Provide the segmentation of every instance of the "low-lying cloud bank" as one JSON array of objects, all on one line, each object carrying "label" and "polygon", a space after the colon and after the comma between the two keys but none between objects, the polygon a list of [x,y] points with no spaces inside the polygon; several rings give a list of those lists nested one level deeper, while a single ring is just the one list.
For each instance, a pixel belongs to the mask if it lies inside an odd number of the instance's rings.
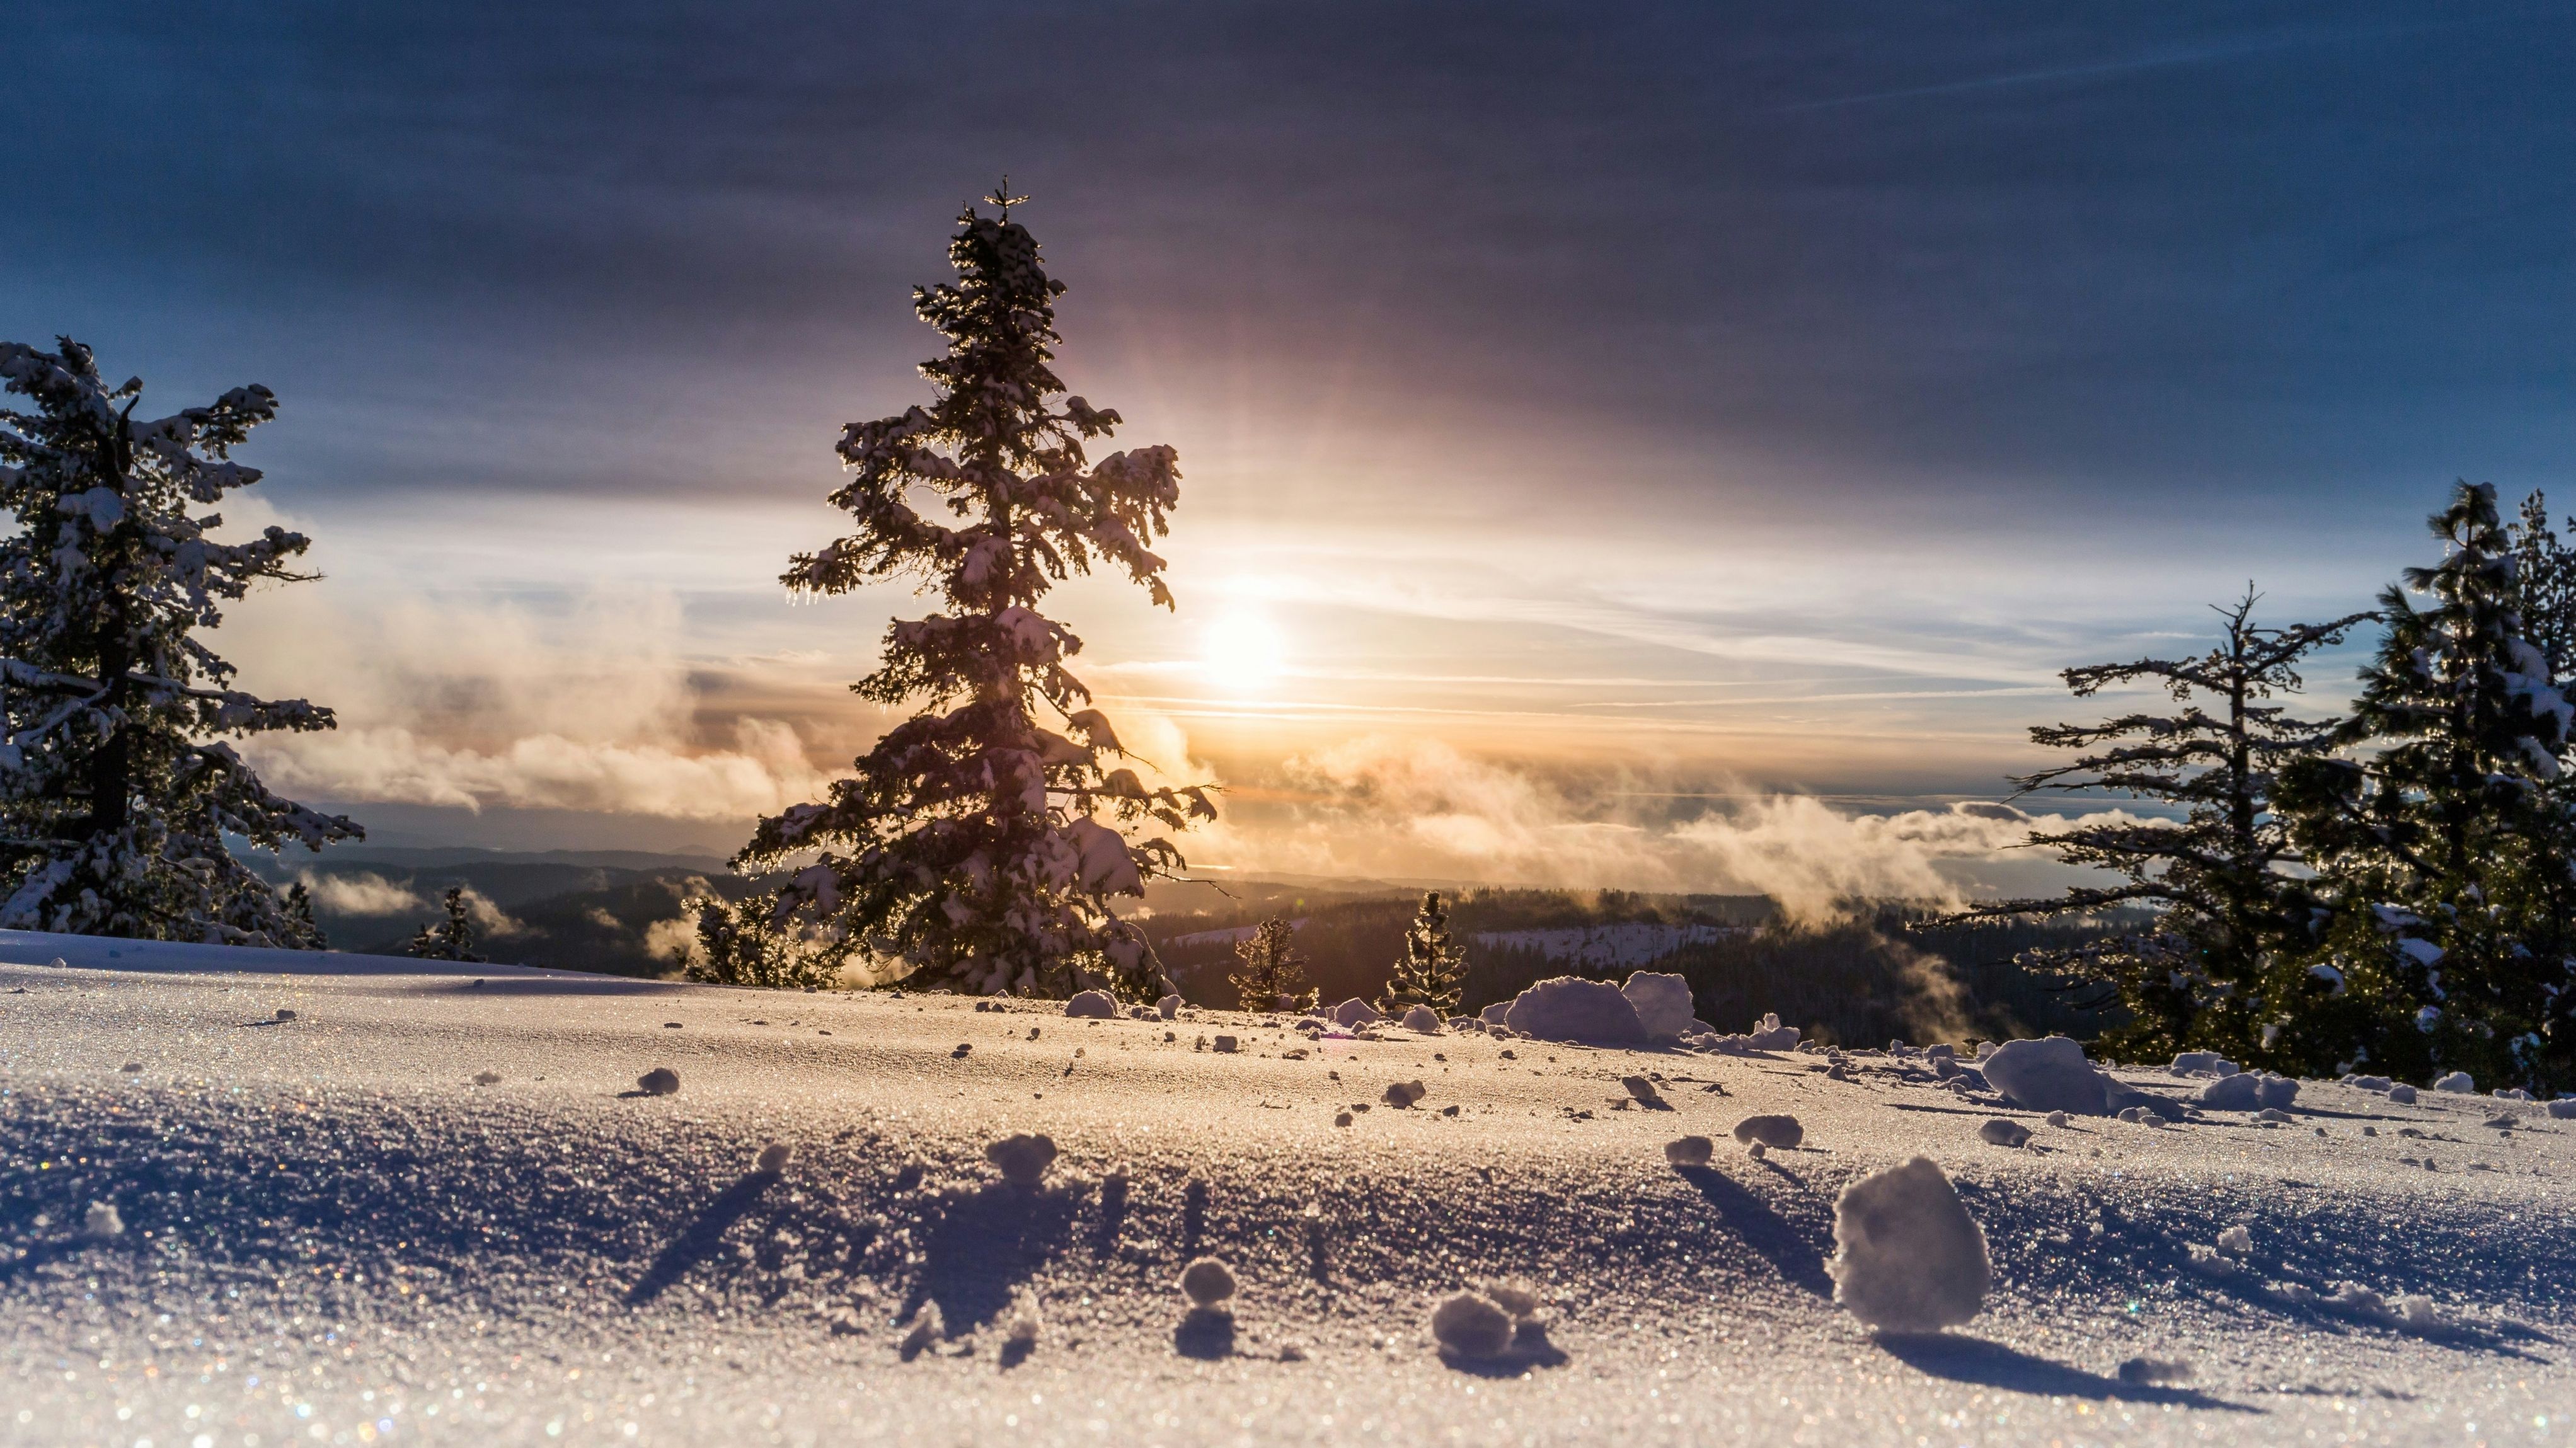
[{"label": "low-lying cloud bank", "polygon": [[1369,737],[1291,759],[1282,771],[1286,787],[1254,809],[1236,808],[1208,837],[1189,843],[1195,858],[1251,869],[1330,875],[1437,877],[1525,884],[1770,895],[1798,919],[1831,919],[1853,899],[1894,897],[1958,903],[1964,893],[1950,865],[2018,857],[2031,832],[2056,833],[2083,821],[2129,817],[2112,810],[2077,816],[2033,815],[2004,804],[1964,804],[1879,815],[1845,811],[1806,795],[1746,792],[1692,818],[1671,819],[1660,796],[1572,788],[1533,772],[1470,758],[1437,741]]}]

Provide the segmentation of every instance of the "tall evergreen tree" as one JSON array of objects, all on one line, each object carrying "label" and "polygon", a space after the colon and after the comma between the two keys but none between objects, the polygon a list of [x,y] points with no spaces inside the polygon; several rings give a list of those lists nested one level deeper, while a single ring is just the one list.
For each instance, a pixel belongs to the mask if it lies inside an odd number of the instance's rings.
[{"label": "tall evergreen tree", "polygon": [[2410,569],[2380,599],[2388,630],[2338,742],[2355,753],[2305,761],[2285,775],[2281,799],[2299,847],[2339,892],[2343,907],[2326,971],[2346,1004],[2336,1037],[2381,1070],[2410,1076],[2458,1066],[2483,1079],[2576,1085],[2576,991],[2570,991],[2569,953],[2576,948],[2576,881],[2569,870],[2571,831],[2559,783],[2575,711],[2552,683],[2550,661],[2523,635],[2513,543],[2499,520],[2493,485],[2460,484],[2449,507],[2429,522],[2446,555],[2435,567]]},{"label": "tall evergreen tree", "polygon": [[1385,998],[1385,1008],[1390,1015],[1416,1004],[1427,1006],[1444,1018],[1457,1012],[1463,996],[1464,957],[1449,931],[1449,911],[1438,891],[1426,892],[1422,905],[1407,930],[1404,953],[1394,964]]},{"label": "tall evergreen tree", "polygon": [[331,712],[301,700],[267,701],[230,687],[236,671],[198,635],[221,624],[223,606],[263,582],[307,579],[288,566],[309,540],[275,527],[240,545],[214,541],[221,516],[193,514],[262,476],[227,457],[253,426],[274,417],[274,395],[255,385],[157,420],[136,420],[142,383],[103,384],[89,349],[65,337],[54,354],[0,342],[0,382],[35,409],[0,411],[0,501],[18,526],[0,549],[0,849],[0,926],[84,934],[318,948],[321,933],[226,848],[229,837],[266,850],[362,837],[357,825],[272,795],[226,740],[230,736],[333,728]]},{"label": "tall evergreen tree", "polygon": [[2106,1039],[2108,1049],[2136,1060],[2188,1049],[2214,1049],[2257,1061],[2266,1059],[2265,1027],[2287,1007],[2313,995],[2298,956],[2311,946],[2317,910],[2272,797],[2281,771],[2330,747],[2335,721],[2294,717],[2276,698],[2301,691],[2300,663],[2310,652],[2339,642],[2368,612],[2317,624],[2268,629],[2252,621],[2257,595],[2251,590],[2225,609],[2219,645],[2203,656],[2077,667],[2062,674],[2073,695],[2087,699],[2108,688],[2147,682],[2175,703],[2173,710],[2132,712],[2094,724],[2033,727],[2034,743],[2087,752],[2068,763],[2014,779],[2019,792],[2091,792],[2151,801],[2180,810],[2181,820],[2113,820],[2029,838],[2065,863],[2115,873],[2122,884],[2072,887],[2061,898],[2007,901],[1963,912],[1952,919],[2100,913],[2136,905],[2152,908],[2154,924],[2082,946],[2033,952],[2026,962],[2073,978],[2113,986],[2131,1020]]},{"label": "tall evergreen tree", "polygon": [[1248,1011],[1265,1011],[1313,1003],[1315,995],[1304,970],[1305,958],[1293,949],[1293,926],[1284,918],[1270,917],[1260,922],[1251,935],[1236,945],[1239,969],[1228,978],[1237,989],[1240,1007]]},{"label": "tall evergreen tree", "polygon": [[[945,354],[922,365],[937,394],[929,406],[846,428],[838,450],[854,475],[830,500],[857,520],[853,534],[794,560],[783,581],[800,593],[839,594],[883,578],[912,577],[940,595],[946,610],[889,627],[879,669],[853,687],[863,698],[916,711],[884,736],[827,798],[764,821],[735,864],[749,869],[823,851],[781,889],[781,913],[826,926],[924,982],[972,992],[1062,996],[1094,984],[1143,1000],[1169,987],[1145,935],[1114,906],[1185,863],[1167,838],[1129,839],[1129,827],[1182,829],[1215,813],[1204,789],[1147,788],[1134,770],[1105,763],[1125,751],[1067,662],[1082,642],[1036,609],[1053,584],[1100,563],[1125,573],[1168,609],[1163,560],[1148,550],[1178,499],[1178,458],[1168,445],[1135,449],[1088,461],[1085,444],[1108,436],[1122,419],[1066,392],[1050,366],[1058,341],[1052,303],[1061,294],[1005,189],[990,197],[996,216],[965,208],[948,252],[957,280],[915,290],[915,311],[948,339]],[[926,495],[953,523],[915,509]]]}]

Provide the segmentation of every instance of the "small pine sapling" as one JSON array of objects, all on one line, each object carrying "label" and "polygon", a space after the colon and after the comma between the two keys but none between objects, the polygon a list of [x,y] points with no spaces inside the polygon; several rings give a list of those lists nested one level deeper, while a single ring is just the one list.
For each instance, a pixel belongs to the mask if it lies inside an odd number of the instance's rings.
[{"label": "small pine sapling", "polygon": [[694,916],[698,943],[685,964],[685,978],[697,982],[788,990],[825,989],[837,986],[856,945],[846,936],[783,912],[774,890],[734,903],[709,894],[686,901],[682,909]]},{"label": "small pine sapling", "polygon": [[475,938],[470,905],[463,886],[449,888],[444,895],[445,921],[424,924],[406,947],[406,954],[415,958],[482,964],[487,958],[474,951]]},{"label": "small pine sapling", "polygon": [[1106,758],[1128,754],[1068,664],[1082,641],[1037,608],[1056,583],[1104,564],[1144,587],[1154,604],[1172,607],[1162,559],[1148,549],[1178,501],[1178,457],[1168,445],[1133,449],[1090,460],[1086,445],[1109,435],[1122,419],[1069,394],[1052,370],[1060,282],[1050,278],[1006,188],[992,196],[997,216],[966,208],[948,250],[956,281],[915,290],[915,312],[947,338],[946,352],[921,367],[938,394],[928,405],[847,428],[838,449],[853,475],[829,500],[857,520],[853,534],[795,559],[782,580],[797,593],[835,595],[901,576],[921,582],[944,610],[890,625],[877,671],[853,686],[865,699],[911,710],[822,800],[762,821],[736,868],[778,867],[819,851],[780,887],[780,914],[848,940],[872,962],[928,987],[1061,998],[1094,986],[1141,1003],[1171,988],[1143,930],[1117,912],[1120,899],[1141,900],[1147,879],[1178,875],[1185,861],[1166,837],[1130,838],[1131,829],[1181,830],[1216,814],[1205,787],[1156,787]]},{"label": "small pine sapling", "polygon": [[1316,1004],[1317,994],[1305,975],[1305,958],[1292,948],[1293,926],[1283,918],[1271,917],[1261,921],[1250,936],[1235,947],[1240,969],[1228,978],[1238,991],[1241,1009],[1251,1011],[1306,1008]]},{"label": "small pine sapling", "polygon": [[1456,1013],[1462,999],[1465,970],[1463,953],[1455,944],[1449,930],[1449,911],[1438,891],[1430,891],[1408,927],[1403,955],[1395,962],[1382,1007],[1392,1017],[1412,1005],[1425,1005],[1444,1018]]}]

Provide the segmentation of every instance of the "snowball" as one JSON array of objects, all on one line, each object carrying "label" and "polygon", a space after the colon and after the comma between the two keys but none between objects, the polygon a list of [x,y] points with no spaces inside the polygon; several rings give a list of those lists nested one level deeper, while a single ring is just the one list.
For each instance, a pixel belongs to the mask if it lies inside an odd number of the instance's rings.
[{"label": "snowball", "polygon": [[1986,1121],[1979,1129],[1979,1136],[1988,1143],[2008,1147],[2020,1147],[2027,1142],[2031,1134],[2028,1128],[2019,1123],[2008,1119],[1997,1118]]},{"label": "snowball", "polygon": [[2253,1251],[2253,1243],[2249,1227],[2240,1223],[2223,1230],[2216,1239],[2216,1245],[2219,1251],[2233,1257],[2245,1257]]},{"label": "snowball", "polygon": [[1991,1278],[1985,1239],[1964,1208],[1948,1178],[1928,1158],[1916,1157],[1899,1167],[1859,1180],[1843,1189],[1835,1205],[1835,1254],[1826,1267],[1836,1284],[1835,1300],[1871,1327],[1892,1332],[1930,1332],[1966,1322],[1977,1314]]},{"label": "snowball", "polygon": [[2068,1128],[2071,1124],[2071,1118],[2064,1110],[2050,1111],[2045,1119],[2048,1125],[2055,1128]]},{"label": "snowball", "polygon": [[1209,1308],[1233,1296],[1237,1289],[1237,1279],[1225,1263],[1212,1257],[1200,1257],[1187,1265],[1179,1280],[1179,1286],[1196,1308]]},{"label": "snowball", "polygon": [[2262,1106],[2268,1108],[2285,1109],[2292,1105],[2300,1089],[2298,1080],[2267,1074],[2257,1084],[2257,1099]]},{"label": "snowball", "polygon": [[1178,1010],[1183,1003],[1182,998],[1176,993],[1162,996],[1156,1003],[1155,1008],[1162,1019],[1170,1020],[1175,1018]]},{"label": "snowball", "polygon": [[1006,1182],[1018,1187],[1034,1187],[1041,1181],[1058,1153],[1050,1137],[1042,1134],[1015,1134],[988,1144],[985,1153],[987,1160],[1000,1170]]},{"label": "snowball", "polygon": [[1334,1022],[1345,1027],[1377,1022],[1383,1019],[1383,1015],[1366,1002],[1353,997],[1332,1008],[1328,1015]]},{"label": "snowball", "polygon": [[1067,1017],[1111,1019],[1117,1015],[1116,1003],[1108,993],[1098,990],[1086,990],[1073,995],[1066,1003],[1064,1013]]},{"label": "snowball", "polygon": [[1662,1106],[1666,1104],[1653,1082],[1645,1076],[1631,1075],[1621,1077],[1621,1084],[1631,1098],[1640,1104],[1650,1107]]},{"label": "snowball", "polygon": [[1416,1004],[1407,1009],[1400,1023],[1406,1029],[1425,1034],[1439,1033],[1444,1025],[1438,1013],[1424,1005]]},{"label": "snowball", "polygon": [[477,1073],[472,1079],[474,1084],[481,1086],[497,1084],[503,1079],[499,1073],[487,1070]]},{"label": "snowball", "polygon": [[2564,1097],[2547,1102],[2546,1109],[2549,1116],[2554,1119],[2576,1119],[2576,1097]]},{"label": "snowball", "polygon": [[1798,1147],[1803,1141],[1803,1127],[1793,1115],[1755,1115],[1742,1119],[1733,1129],[1733,1135],[1739,1143],[1759,1142],[1768,1147],[1785,1149]]},{"label": "snowball", "polygon": [[1706,1136],[1688,1135],[1668,1143],[1664,1149],[1667,1161],[1674,1166],[1703,1167],[1712,1159],[1713,1143]]},{"label": "snowball", "polygon": [[1391,1084],[1384,1091],[1382,1099],[1388,1106],[1400,1109],[1409,1108],[1427,1094],[1427,1088],[1420,1080]]},{"label": "snowball", "polygon": [[2473,1094],[2475,1090],[2474,1081],[2470,1074],[2464,1071],[2453,1071],[2435,1080],[2433,1086],[2435,1090],[2454,1094]]},{"label": "snowball", "polygon": [[2532,1099],[2527,1090],[2516,1087],[2498,1089],[2492,1094],[2498,1099],[2520,1101],[2528,1101]]},{"label": "snowball", "polygon": [[273,1018],[278,1021],[282,1022],[295,1021],[298,1017],[297,1012],[292,1009],[280,1007],[275,1010]]},{"label": "snowball", "polygon": [[1510,1348],[1515,1328],[1512,1316],[1502,1307],[1485,1296],[1463,1290],[1438,1304],[1432,1316],[1432,1329],[1435,1338],[1445,1350],[1470,1358],[1489,1358],[1499,1356]]},{"label": "snowball", "polygon": [[1547,1040],[1643,1043],[1647,1034],[1634,1006],[1619,989],[1606,983],[1571,977],[1558,977],[1543,981],[1522,992],[1509,1006],[1505,1023],[1515,1033]]},{"label": "snowball", "polygon": [[2105,1078],[2087,1061],[2080,1044],[2062,1035],[2038,1040],[2023,1039],[2003,1043],[1984,1064],[1983,1073],[1991,1085],[2018,1106],[2035,1111],[2063,1110],[2076,1115],[2107,1115]]},{"label": "snowball", "polygon": [[1682,975],[1640,971],[1631,974],[1621,990],[1635,1010],[1649,1039],[1676,1038],[1693,1033],[1695,1021],[1690,988]]},{"label": "snowball", "polygon": [[2168,1071],[2174,1076],[2212,1075],[2224,1077],[2236,1074],[2239,1068],[2214,1052],[2182,1052],[2175,1056]]},{"label": "snowball", "polygon": [[783,1171],[791,1159],[792,1149],[787,1143],[772,1141],[764,1145],[756,1159],[756,1170],[761,1173],[774,1175]]},{"label": "snowball", "polygon": [[1512,1280],[1493,1280],[1482,1285],[1481,1293],[1517,1320],[1526,1320],[1534,1317],[1540,1304],[1539,1296],[1535,1289],[1524,1283]]},{"label": "snowball", "polygon": [[1498,1026],[1506,1024],[1507,1015],[1511,1002],[1499,1002],[1482,1008],[1478,1014],[1478,1019],[1488,1026]]},{"label": "snowball", "polygon": [[667,1067],[655,1067],[637,1079],[637,1086],[648,1095],[674,1095],[680,1088],[680,1079],[675,1070]]},{"label": "snowball", "polygon": [[1238,1037],[1228,1034],[1219,1034],[1213,1038],[1212,1049],[1218,1053],[1235,1053],[1239,1047]]},{"label": "snowball", "polygon": [[2200,1106],[2222,1110],[2254,1110],[2260,1105],[2262,1078],[2253,1074],[2238,1074],[2221,1077],[2206,1084],[2192,1098]]},{"label": "snowball", "polygon": [[1349,1110],[1338,1111],[1333,1122],[1336,1127],[1348,1127],[1352,1125],[1354,1120],[1353,1114]]},{"label": "snowball", "polygon": [[2418,1093],[2415,1087],[2405,1084],[2398,1084],[2391,1087],[2388,1093],[2388,1099],[2394,1104],[2414,1104],[2418,1098]]},{"label": "snowball", "polygon": [[114,1203],[103,1201],[92,1201],[85,1214],[82,1235],[92,1240],[105,1240],[122,1235],[125,1229],[120,1213]]},{"label": "snowball", "polygon": [[2141,1356],[2124,1360],[2116,1370],[2119,1381],[2132,1385],[2150,1385],[2187,1381],[2193,1376],[2194,1368],[2188,1361],[2156,1359]]},{"label": "snowball", "polygon": [[2361,1090],[2384,1093],[2390,1090],[2394,1083],[2387,1077],[2357,1075],[2345,1077],[2345,1083]]}]

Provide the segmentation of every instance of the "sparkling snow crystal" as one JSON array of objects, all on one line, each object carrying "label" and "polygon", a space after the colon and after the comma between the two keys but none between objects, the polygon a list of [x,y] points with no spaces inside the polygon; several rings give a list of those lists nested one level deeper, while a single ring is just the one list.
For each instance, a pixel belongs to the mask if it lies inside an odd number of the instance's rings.
[{"label": "sparkling snow crystal", "polygon": [[1967,1322],[1978,1313],[1991,1278],[1984,1236],[1961,1203],[1948,1177],[1928,1158],[1916,1157],[1899,1167],[1853,1182],[1836,1199],[1834,1228],[1837,1250],[1827,1267],[1836,1284],[1835,1300],[1872,1328],[1899,1333],[1930,1332]]}]

